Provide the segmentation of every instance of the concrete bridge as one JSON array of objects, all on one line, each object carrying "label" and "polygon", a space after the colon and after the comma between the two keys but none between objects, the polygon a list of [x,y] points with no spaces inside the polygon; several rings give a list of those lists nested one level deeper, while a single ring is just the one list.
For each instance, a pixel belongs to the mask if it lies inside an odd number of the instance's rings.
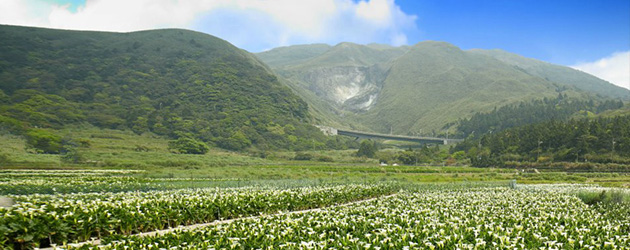
[{"label": "concrete bridge", "polygon": [[341,135],[354,137],[359,138],[365,138],[378,139],[389,140],[404,141],[415,142],[423,144],[431,143],[436,144],[442,144],[446,145],[450,143],[454,143],[464,141],[460,139],[452,139],[432,137],[420,137],[397,135],[393,135],[374,133],[355,131],[349,130],[337,129],[329,127],[322,126],[318,126],[326,135]]}]

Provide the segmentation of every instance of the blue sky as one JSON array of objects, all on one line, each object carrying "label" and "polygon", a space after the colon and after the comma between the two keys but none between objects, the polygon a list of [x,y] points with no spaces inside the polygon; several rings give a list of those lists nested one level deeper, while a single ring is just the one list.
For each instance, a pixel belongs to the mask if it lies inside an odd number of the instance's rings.
[{"label": "blue sky", "polygon": [[397,1],[403,10],[418,16],[418,31],[409,34],[409,41],[419,41],[427,39],[447,41],[465,49],[474,48],[500,48],[508,51],[554,63],[568,65],[596,60],[618,51],[627,51],[630,47],[630,0],[605,0],[601,1],[591,0],[560,0],[538,1],[496,0],[461,1],[453,0],[427,1],[409,1]]},{"label": "blue sky", "polygon": [[249,51],[257,52],[280,46],[310,43],[323,43],[334,44],[345,41],[365,44],[375,42],[396,45],[411,44],[427,40],[434,40],[450,42],[463,49],[479,48],[488,49],[496,48],[553,63],[570,66],[588,72],[619,85],[630,88],[630,0],[541,0],[478,0],[474,1],[452,0],[204,0],[75,0],[1,0],[0,5],[0,23],[31,26],[85,30],[118,31],[122,32],[160,28],[183,28],[195,30],[217,36]]}]

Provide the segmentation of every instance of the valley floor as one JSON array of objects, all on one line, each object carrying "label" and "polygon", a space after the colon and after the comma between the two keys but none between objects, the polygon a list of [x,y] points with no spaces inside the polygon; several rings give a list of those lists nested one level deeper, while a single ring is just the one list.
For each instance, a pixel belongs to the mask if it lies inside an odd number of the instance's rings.
[{"label": "valley floor", "polygon": [[137,177],[147,173],[142,170],[44,170],[0,170],[0,193],[16,202],[8,208],[0,208],[0,246],[4,249],[218,249],[226,248],[249,249],[354,249],[358,247],[368,249],[390,248],[395,249],[459,248],[474,249],[588,248],[613,249],[630,247],[630,222],[627,215],[630,211],[630,189],[603,187],[585,184],[523,184],[506,181],[426,182],[362,179],[329,179],[243,180],[228,178],[159,178]]},{"label": "valley floor", "polygon": [[[630,247],[630,173],[563,172],[553,171],[521,171],[503,168],[475,168],[467,166],[381,166],[377,160],[353,156],[356,150],[320,151],[301,152],[313,156],[312,160],[298,161],[294,152],[260,152],[256,155],[239,154],[215,149],[204,155],[173,154],[168,151],[165,139],[148,134],[136,135],[130,132],[91,129],[67,130],[63,132],[88,143],[81,151],[83,162],[69,162],[58,155],[34,154],[24,147],[23,138],[3,134],[1,142],[3,161],[0,170],[0,195],[17,203],[8,208],[0,208],[0,249],[26,249],[41,248],[64,249],[210,249],[230,248],[245,249],[383,249],[475,249],[590,248],[613,249]],[[144,232],[158,231],[188,225],[200,225],[192,228],[140,236]],[[97,244],[73,245],[97,239]],[[287,212],[307,210],[299,213]]]}]

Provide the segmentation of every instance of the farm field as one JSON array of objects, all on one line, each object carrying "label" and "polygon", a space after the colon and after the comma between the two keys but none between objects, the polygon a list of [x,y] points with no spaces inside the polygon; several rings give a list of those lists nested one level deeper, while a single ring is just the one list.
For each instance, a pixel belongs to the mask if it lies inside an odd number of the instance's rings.
[{"label": "farm field", "polygon": [[[237,186],[252,184],[261,180],[270,181],[300,180],[310,182],[372,182],[376,181],[421,182],[504,182],[515,179],[520,183],[585,183],[613,187],[630,187],[630,172],[566,172],[550,170],[542,170],[538,172],[521,172],[506,168],[474,168],[462,163],[458,165],[425,164],[414,166],[379,166],[379,160],[354,156],[357,150],[315,150],[301,152],[314,156],[314,160],[302,161],[294,160],[296,153],[288,151],[267,151],[264,156],[230,152],[214,148],[204,155],[174,154],[167,149],[168,139],[148,133],[137,135],[130,131],[90,128],[75,128],[69,127],[62,131],[63,135],[90,145],[78,150],[84,159],[83,163],[64,162],[60,155],[46,154],[35,154],[28,151],[23,138],[9,135],[0,135],[0,168],[5,169],[18,169],[97,170],[108,169],[113,170],[122,169],[136,171],[125,175],[142,178],[141,182],[160,183],[169,186],[194,187],[205,187],[207,179],[223,180],[222,185]],[[322,156],[329,156],[333,162],[322,162],[315,159]],[[92,190],[97,182],[92,181],[87,185],[76,184]],[[56,183],[60,179],[44,177],[49,185]],[[202,181],[191,181],[179,182],[182,178]],[[0,178],[8,176],[0,174]]]},{"label": "farm field", "polygon": [[[100,237],[117,234],[130,234],[173,227],[279,211],[307,209],[373,197],[394,192],[394,186],[386,185],[328,185],[293,187],[265,186],[230,188],[180,188],[154,183],[137,182],[134,178],[115,177],[109,176],[113,181],[103,184],[119,192],[114,192],[101,190],[97,192],[82,192],[82,186],[68,194],[61,194],[54,191],[36,187],[48,185],[33,178],[15,183],[14,189],[9,189],[5,182],[4,191],[7,195],[13,190],[20,190],[24,186],[33,191],[31,194],[9,195],[17,204],[1,210],[0,226],[0,246],[7,247],[12,246],[19,249],[88,240],[93,237]],[[66,171],[68,177],[55,177],[78,179],[87,172],[81,170],[74,175]],[[147,188],[147,191],[128,191],[135,187]],[[76,187],[70,182],[65,187],[66,192]],[[90,183],[94,177],[84,177],[83,183]],[[150,190],[152,188],[165,190]]]},{"label": "farm field", "polygon": [[522,189],[512,190],[505,187],[462,189],[434,189],[411,191],[401,191],[397,195],[360,204],[338,207],[299,214],[278,215],[238,221],[194,230],[177,232],[159,236],[146,237],[128,236],[114,237],[95,249],[164,249],[174,247],[181,249],[535,249],[588,249],[592,248],[603,249],[629,248],[630,244],[630,219],[626,216],[630,211],[627,206],[589,207],[574,196],[526,187]]},{"label": "farm field", "polygon": [[[551,249],[630,248],[630,202],[628,189],[581,184],[519,184],[511,188],[507,181],[436,183],[407,182],[391,180],[365,181],[315,179],[289,180],[251,180],[196,178],[142,178],[143,171],[99,170],[3,170],[0,174],[0,194],[14,199],[18,203],[10,208],[0,208],[0,246],[5,249],[215,249],[451,249],[523,249],[542,248]],[[223,220],[236,219],[230,222],[146,237],[133,236],[139,233]],[[100,238],[99,244],[74,244]],[[296,214],[284,212],[321,208]]]},{"label": "farm field", "polygon": [[[628,248],[628,227],[630,174],[626,173],[527,171],[503,168],[476,168],[463,165],[380,166],[377,160],[353,156],[356,150],[307,151],[301,153],[313,156],[314,160],[294,160],[296,153],[287,151],[268,152],[265,157],[235,153],[214,149],[204,155],[182,155],[169,152],[166,139],[147,134],[139,135],[123,131],[91,129],[76,130],[68,129],[67,133],[91,145],[80,150],[85,162],[78,164],[64,161],[59,155],[35,154],[25,149],[22,138],[3,135],[0,144],[5,161],[0,173],[0,194],[18,202],[10,208],[0,208],[0,249],[258,249],[454,249],[521,249],[544,248],[551,249]],[[139,238],[139,233],[184,227],[189,225],[207,225]],[[322,156],[328,156],[332,161],[317,161]],[[516,180],[516,188],[508,187],[511,180]],[[95,244],[75,245],[82,242]]]}]

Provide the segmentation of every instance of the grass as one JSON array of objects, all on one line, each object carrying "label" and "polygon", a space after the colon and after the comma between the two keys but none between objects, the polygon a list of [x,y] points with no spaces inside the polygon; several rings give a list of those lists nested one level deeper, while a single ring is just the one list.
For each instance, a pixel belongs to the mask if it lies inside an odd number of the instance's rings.
[{"label": "grass", "polygon": [[[193,155],[175,154],[168,151],[167,139],[151,134],[137,135],[130,131],[89,128],[66,128],[60,132],[64,137],[87,142],[89,147],[79,148],[86,161],[82,164],[63,164],[59,155],[35,154],[26,149],[24,139],[20,137],[5,134],[0,136],[0,159],[1,168],[92,169],[137,169],[146,171],[136,174],[140,177],[155,178],[195,178],[232,179],[241,181],[254,181],[303,180],[323,182],[349,181],[354,182],[372,182],[393,180],[403,182],[417,183],[436,182],[442,183],[453,182],[486,182],[515,180],[519,183],[590,183],[605,186],[630,187],[630,173],[574,173],[558,172],[520,173],[512,169],[494,168],[474,168],[466,166],[379,166],[377,159],[359,158],[354,156],[355,150],[310,151],[302,152],[315,156],[312,161],[294,161],[295,152],[283,151],[268,152],[266,158],[261,158],[214,148],[206,155]],[[317,156],[328,156],[334,160],[331,162],[317,161]]]},{"label": "grass", "polygon": [[577,197],[581,199],[585,203],[590,205],[599,204],[607,205],[609,204],[630,203],[630,194],[614,191],[588,192],[584,191],[577,194]]},{"label": "grass", "polygon": [[[167,147],[168,139],[147,133],[140,135],[127,131],[91,128],[67,128],[59,132],[65,139],[80,140],[90,145],[86,147],[80,147],[79,151],[85,160],[83,167],[148,169],[160,167],[180,167],[191,168],[244,165],[252,165],[271,164],[275,162],[264,159],[222,150],[216,148],[204,155],[196,155],[176,154],[169,152]],[[62,163],[59,155],[43,154],[36,154],[27,149],[23,138],[6,134],[0,136],[0,154],[7,155],[10,161],[10,166],[17,167],[46,168],[62,168],[73,167],[72,164]]]}]

